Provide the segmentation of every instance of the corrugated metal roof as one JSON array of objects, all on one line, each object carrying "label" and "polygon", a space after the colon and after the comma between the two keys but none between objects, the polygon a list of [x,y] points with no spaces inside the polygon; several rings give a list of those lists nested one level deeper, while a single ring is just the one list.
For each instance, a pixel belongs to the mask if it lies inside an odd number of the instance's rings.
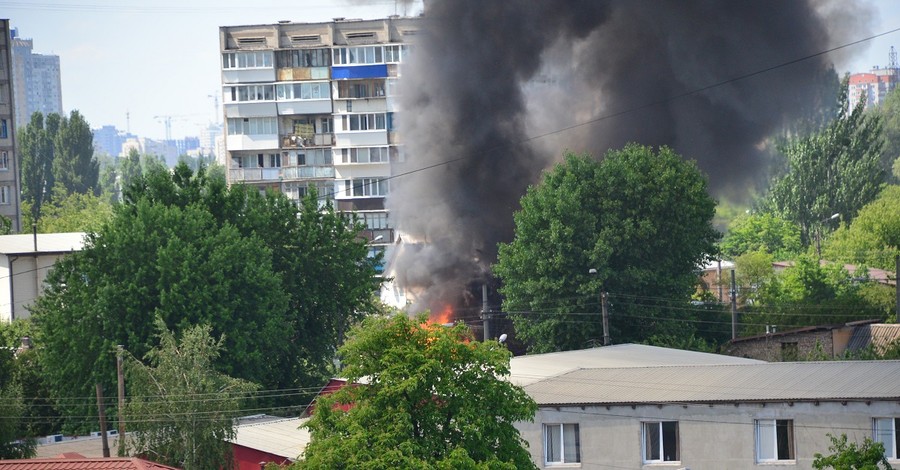
[{"label": "corrugated metal roof", "polygon": [[811,362],[667,366],[647,367],[581,369],[533,383],[524,387],[526,392],[541,405],[605,404],[711,402],[731,402],[900,399],[900,361],[837,361],[833,362]]},{"label": "corrugated metal roof", "polygon": [[868,325],[856,326],[848,343],[847,349],[853,351],[863,349],[873,344],[878,352],[882,352],[893,342],[900,339],[900,324],[874,324]]},{"label": "corrugated metal roof", "polygon": [[11,460],[0,460],[0,470],[179,470],[176,468],[137,458],[47,458],[45,459]]},{"label": "corrugated metal roof", "polygon": [[299,427],[309,419],[307,418],[293,418],[239,425],[235,427],[236,433],[234,439],[228,441],[234,444],[291,459],[297,459],[305,449],[310,440],[310,435],[308,429]]},{"label": "corrugated metal roof", "polygon": [[0,236],[0,253],[5,254],[55,253],[76,251],[80,251],[83,247],[84,243],[85,233],[81,232],[74,232],[70,233],[37,234],[37,250],[35,250],[34,234],[28,234],[6,235]]},{"label": "corrugated metal roof", "polygon": [[666,365],[712,364],[745,364],[762,363],[763,361],[723,355],[673,349],[637,344],[618,345],[570,351],[542,354],[520,356],[512,358],[510,364],[511,374],[509,380],[518,385],[523,386],[550,377],[578,369],[640,367]]}]

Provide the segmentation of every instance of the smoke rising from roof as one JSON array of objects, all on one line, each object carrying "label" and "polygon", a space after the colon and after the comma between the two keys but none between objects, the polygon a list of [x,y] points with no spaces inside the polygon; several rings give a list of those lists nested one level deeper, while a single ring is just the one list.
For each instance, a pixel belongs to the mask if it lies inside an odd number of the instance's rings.
[{"label": "smoke rising from roof", "polygon": [[[687,158],[694,159],[709,176],[712,190],[740,192],[765,168],[761,144],[785,124],[809,111],[816,104],[818,85],[828,76],[834,56],[822,56],[696,93],[691,91],[816,53],[863,35],[869,16],[854,3],[852,15],[841,11],[843,3],[769,0],[751,2],[630,0],[626,1],[429,0],[412,59],[404,65],[400,101],[402,113],[399,124],[408,163],[403,171],[450,161],[454,162],[394,179],[388,204],[394,226],[424,245],[402,251],[394,263],[398,283],[428,290],[417,309],[429,308],[435,299],[459,299],[471,281],[485,278],[490,264],[496,260],[497,242],[512,240],[512,215],[526,189],[567,149],[599,156],[630,141],[648,145],[668,145]],[[586,125],[578,125],[613,113],[618,115]]]}]

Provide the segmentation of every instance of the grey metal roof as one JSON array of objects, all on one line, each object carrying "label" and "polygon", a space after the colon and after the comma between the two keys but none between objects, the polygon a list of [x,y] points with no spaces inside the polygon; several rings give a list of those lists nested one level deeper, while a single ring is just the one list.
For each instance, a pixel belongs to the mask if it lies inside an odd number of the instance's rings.
[{"label": "grey metal roof", "polygon": [[863,349],[872,344],[880,353],[893,342],[900,339],[900,324],[874,324],[870,325],[862,325],[855,328],[846,348],[853,351]]},{"label": "grey metal roof", "polygon": [[291,459],[296,459],[302,454],[310,440],[309,430],[299,427],[310,418],[291,418],[272,421],[259,422],[235,426],[235,437],[228,441],[234,444]]},{"label": "grey metal roof", "polygon": [[82,250],[84,243],[85,233],[81,232],[73,232],[69,233],[37,234],[37,249],[35,249],[35,239],[33,234],[28,234],[6,235],[0,236],[0,253],[9,255],[43,253],[62,253]]},{"label": "grey metal roof", "polygon": [[900,399],[900,361],[835,361],[831,362],[812,362],[663,366],[645,367],[581,369],[532,383],[523,388],[540,405],[619,404],[646,403],[798,401],[835,400]]},{"label": "grey metal roof", "polygon": [[673,349],[637,344],[623,344],[611,346],[553,353],[520,356],[512,358],[510,364],[511,373],[509,379],[513,383],[522,386],[578,369],[597,368],[617,368],[668,365],[713,364],[748,364],[761,363],[765,361],[723,355]]}]

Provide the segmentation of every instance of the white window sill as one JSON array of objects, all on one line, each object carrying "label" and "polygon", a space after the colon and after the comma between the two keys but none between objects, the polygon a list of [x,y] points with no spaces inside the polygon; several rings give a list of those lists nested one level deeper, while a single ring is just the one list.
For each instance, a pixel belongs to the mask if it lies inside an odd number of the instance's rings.
[{"label": "white window sill", "polygon": [[760,466],[795,466],[798,462],[795,460],[772,460],[770,461],[758,461],[756,464]]}]

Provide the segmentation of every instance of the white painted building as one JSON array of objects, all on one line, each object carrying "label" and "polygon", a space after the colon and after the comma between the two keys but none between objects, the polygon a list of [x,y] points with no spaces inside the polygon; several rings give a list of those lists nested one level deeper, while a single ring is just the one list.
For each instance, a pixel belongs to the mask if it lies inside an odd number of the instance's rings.
[{"label": "white painted building", "polygon": [[867,437],[884,443],[890,463],[899,465],[900,397],[900,361],[849,361],[772,363],[639,345],[620,345],[592,349],[512,358],[510,380],[520,385],[540,406],[533,422],[516,425],[529,444],[533,459],[540,468],[631,469],[681,469],[702,470],[778,468],[811,469],[815,453],[828,454],[829,435],[846,434],[851,442],[860,442]]},{"label": "white painted building", "polygon": [[355,211],[368,228],[363,235],[371,242],[372,252],[389,250],[395,240],[395,229],[385,208],[384,200],[390,189],[391,164],[402,158],[395,126],[395,90],[401,63],[409,52],[408,44],[418,27],[418,19],[393,17],[379,20],[337,20],[327,23],[291,23],[222,27],[220,33],[227,175],[230,183],[243,183],[282,192],[294,200],[300,200],[312,188],[316,189],[322,201],[333,200],[338,211]]},{"label": "white painted building", "polygon": [[67,254],[83,249],[85,233],[76,232],[72,233],[35,234],[24,234],[0,236],[0,323],[30,317],[29,307],[43,291],[44,281],[50,270],[59,259]]}]

